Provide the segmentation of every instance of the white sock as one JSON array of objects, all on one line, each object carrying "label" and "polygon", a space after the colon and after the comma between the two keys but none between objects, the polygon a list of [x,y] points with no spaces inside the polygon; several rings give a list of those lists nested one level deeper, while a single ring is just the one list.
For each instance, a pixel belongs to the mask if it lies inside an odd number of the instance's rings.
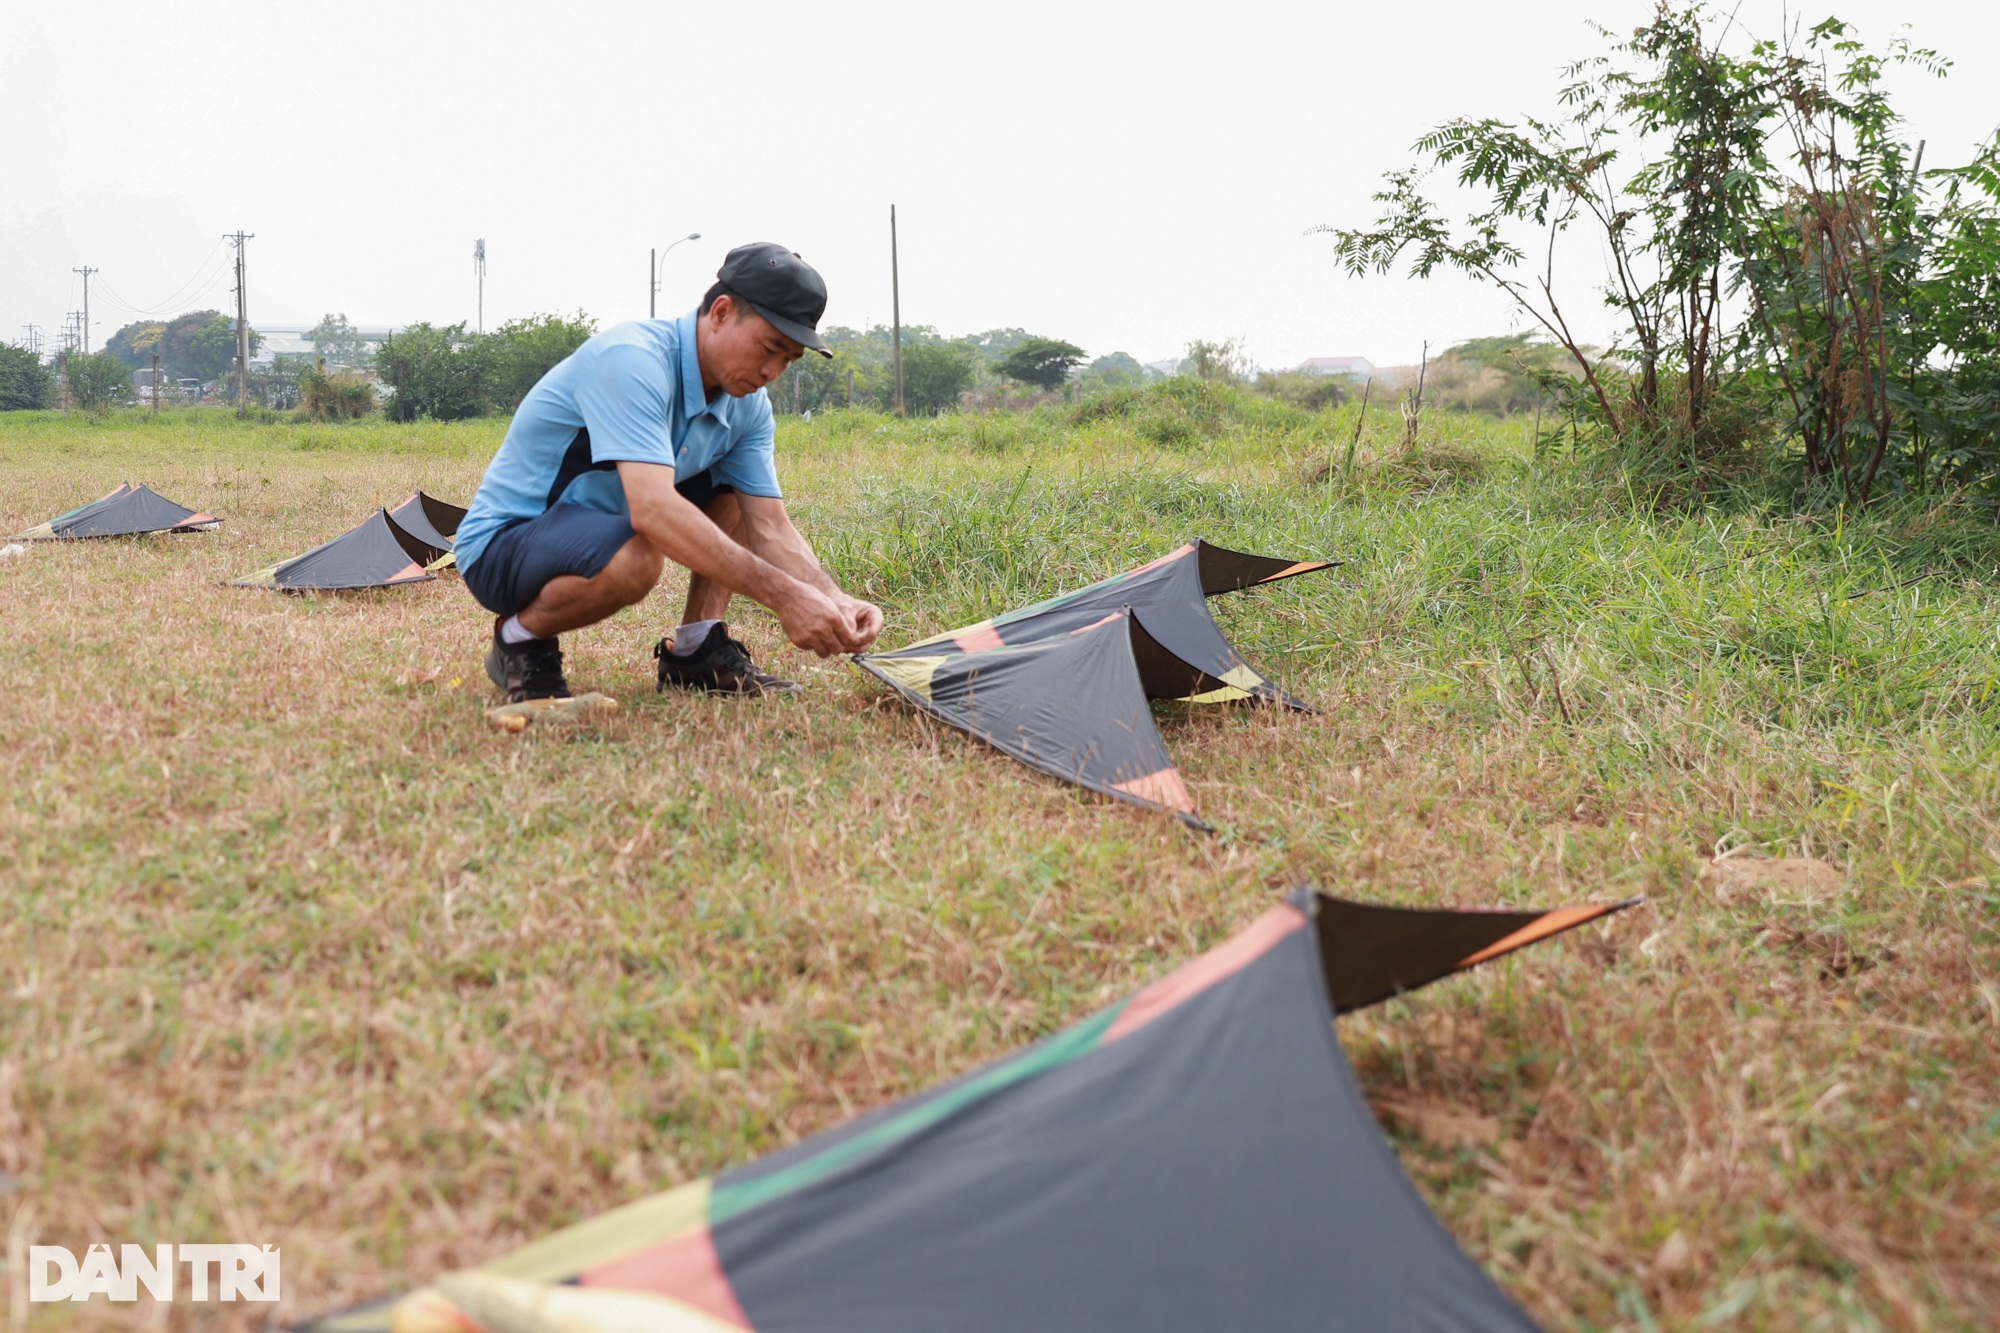
[{"label": "white sock", "polygon": [[539,637],[525,629],[517,615],[507,619],[500,627],[499,633],[502,642],[511,645],[535,640]]},{"label": "white sock", "polygon": [[716,619],[707,619],[682,625],[675,632],[671,649],[672,656],[687,656],[698,650],[706,640],[710,631],[724,622]]}]

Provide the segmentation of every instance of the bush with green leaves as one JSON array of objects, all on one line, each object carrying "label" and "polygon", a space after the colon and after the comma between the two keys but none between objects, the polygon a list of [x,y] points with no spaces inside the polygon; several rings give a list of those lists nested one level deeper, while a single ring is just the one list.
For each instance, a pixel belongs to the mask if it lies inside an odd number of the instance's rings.
[{"label": "bush with green leaves", "polygon": [[445,327],[422,322],[401,330],[375,348],[373,365],[391,394],[384,408],[392,420],[458,420],[496,412],[511,413],[546,373],[580,347],[595,332],[595,323],[579,311],[574,317],[542,314],[511,321],[487,336],[469,332],[463,322]]},{"label": "bush with green leaves", "polygon": [[1427,366],[1424,406],[1504,417],[1517,413],[1531,413],[1547,407],[1551,400],[1548,384],[1552,378],[1573,378],[1574,372],[1565,349],[1528,330],[1510,334],[1471,339],[1447,349]]},{"label": "bush with green leaves", "polygon": [[937,342],[905,346],[903,353],[903,378],[905,410],[914,415],[935,415],[956,408],[961,394],[973,384],[975,373],[975,353],[963,344],[952,342]]},{"label": "bush with green leaves", "polygon": [[109,352],[100,352],[89,355],[73,355],[67,358],[63,368],[71,401],[78,407],[102,412],[132,397],[131,370],[119,357]]},{"label": "bush with green leaves", "polygon": [[1141,439],[1164,450],[1188,451],[1235,431],[1246,429],[1292,430],[1311,425],[1316,415],[1290,403],[1251,391],[1244,387],[1182,375],[1089,396],[1069,411],[1068,420],[1078,426],[1110,422],[1120,423]]},{"label": "bush with green leaves", "polygon": [[25,347],[0,341],[0,411],[46,409],[56,404],[56,390],[53,376],[38,354]]},{"label": "bush with green leaves", "polygon": [[579,310],[572,318],[547,313],[510,321],[488,336],[494,404],[502,410],[512,411],[549,370],[566,358],[596,332],[595,322]]},{"label": "bush with green leaves", "polygon": [[393,421],[404,422],[420,420],[452,421],[484,415],[493,408],[493,347],[490,341],[468,332],[463,321],[446,327],[420,322],[399,331],[378,346],[374,359],[377,372],[391,393],[384,410]]},{"label": "bush with green leaves", "polygon": [[1347,385],[1343,377],[1296,371],[1261,372],[1252,386],[1256,392],[1314,411],[1336,407],[1347,400]]},{"label": "bush with green leaves", "polygon": [[356,420],[371,414],[378,404],[372,387],[368,382],[353,374],[326,371],[316,367],[307,371],[301,382],[296,415],[301,419],[321,421],[339,421]]}]

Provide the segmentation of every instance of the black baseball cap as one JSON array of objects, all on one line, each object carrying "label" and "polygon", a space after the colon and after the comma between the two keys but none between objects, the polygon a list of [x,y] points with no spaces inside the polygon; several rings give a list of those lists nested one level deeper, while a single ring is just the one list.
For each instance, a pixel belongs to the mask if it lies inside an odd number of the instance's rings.
[{"label": "black baseball cap", "polygon": [[827,288],[819,273],[789,248],[773,243],[750,243],[729,251],[716,279],[729,295],[744,302],[782,334],[829,358],[833,354],[815,328],[828,302]]}]

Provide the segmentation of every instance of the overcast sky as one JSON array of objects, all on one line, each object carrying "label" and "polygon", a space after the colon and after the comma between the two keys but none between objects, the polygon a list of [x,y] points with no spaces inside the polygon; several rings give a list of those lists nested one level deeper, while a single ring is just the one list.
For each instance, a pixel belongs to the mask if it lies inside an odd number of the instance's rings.
[{"label": "overcast sky", "polygon": [[[1222,5],[638,3],[396,0],[315,5],[10,0],[0,6],[0,338],[19,340],[30,321],[53,333],[82,298],[73,266],[94,265],[93,345],[134,317],[231,303],[223,231],[247,230],[252,324],[305,324],[333,310],[363,324],[474,319],[473,240],[487,241],[486,326],[539,311],[585,311],[603,324],[646,314],[647,248],[699,230],[665,261],[662,313],[693,305],[731,244],[782,240],[822,270],[833,294],[826,321],[857,326],[890,319],[888,206],[899,207],[903,319],[956,334],[1012,325],[1148,360],[1177,355],[1189,339],[1239,337],[1264,366],[1344,353],[1399,364],[1434,346],[1519,326],[1504,301],[1455,280],[1343,279],[1313,224],[1365,222],[1380,173],[1409,160],[1411,140],[1440,119],[1549,110],[1561,64],[1600,48],[1588,19],[1625,31],[1652,12],[1647,0]],[[1944,82],[1896,75],[1901,104],[1935,165],[1961,161],[2000,121],[2000,7],[1989,0],[1793,0],[1808,22],[1837,11],[1875,40],[1902,32],[1956,61]],[[1763,36],[1782,28],[1780,0],[1742,0],[1736,22]]]}]

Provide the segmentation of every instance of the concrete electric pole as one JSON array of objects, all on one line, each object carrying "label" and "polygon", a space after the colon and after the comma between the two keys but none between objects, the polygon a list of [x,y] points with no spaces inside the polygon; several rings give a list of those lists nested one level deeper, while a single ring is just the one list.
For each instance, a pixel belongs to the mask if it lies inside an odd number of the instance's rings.
[{"label": "concrete electric pole", "polygon": [[240,418],[247,415],[247,387],[250,352],[246,281],[245,242],[255,235],[240,231],[225,235],[225,239],[232,241],[236,249],[235,272],[236,281],[238,361],[237,372],[237,414]]},{"label": "concrete electric pole", "polygon": [[478,308],[477,330],[483,336],[483,283],[486,272],[485,240],[481,238],[475,241],[474,255],[476,276],[478,283]]},{"label": "concrete electric pole", "polygon": [[81,352],[87,356],[90,350],[89,319],[89,291],[90,277],[99,270],[89,266],[85,266],[78,268],[73,268],[73,272],[82,274],[83,280],[83,300],[81,334]]}]

